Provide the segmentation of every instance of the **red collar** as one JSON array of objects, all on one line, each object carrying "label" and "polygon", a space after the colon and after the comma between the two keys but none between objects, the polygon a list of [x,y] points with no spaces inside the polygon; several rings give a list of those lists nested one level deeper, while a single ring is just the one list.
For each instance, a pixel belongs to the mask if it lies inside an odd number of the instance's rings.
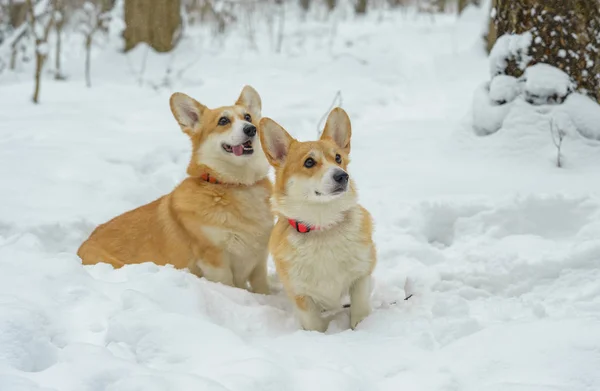
[{"label": "red collar", "polygon": [[215,178],[215,177],[210,175],[210,174],[205,172],[199,177],[203,180],[210,183],[215,184],[219,184],[222,183]]},{"label": "red collar", "polygon": [[288,219],[289,224],[297,230],[297,232],[302,233],[306,233],[317,230],[321,230],[321,227],[317,226],[311,226],[305,223],[303,223],[297,220],[292,219]]}]

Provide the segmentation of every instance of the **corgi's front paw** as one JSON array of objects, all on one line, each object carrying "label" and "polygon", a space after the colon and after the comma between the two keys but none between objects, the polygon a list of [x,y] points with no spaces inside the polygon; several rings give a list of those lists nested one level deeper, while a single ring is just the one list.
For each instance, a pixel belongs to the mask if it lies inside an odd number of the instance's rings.
[{"label": "corgi's front paw", "polygon": [[314,313],[312,314],[306,314],[300,318],[300,322],[303,330],[310,331],[317,331],[323,333],[327,330],[329,323],[329,319],[320,317],[318,314]]},{"label": "corgi's front paw", "polygon": [[264,284],[259,284],[254,287],[253,285],[253,289],[252,292],[259,294],[268,295],[270,295],[270,289],[268,284],[266,283]]},{"label": "corgi's front paw", "polygon": [[369,316],[370,312],[370,308],[369,310],[368,308],[360,311],[355,311],[351,312],[350,321],[350,326],[353,331],[356,328],[359,323]]}]

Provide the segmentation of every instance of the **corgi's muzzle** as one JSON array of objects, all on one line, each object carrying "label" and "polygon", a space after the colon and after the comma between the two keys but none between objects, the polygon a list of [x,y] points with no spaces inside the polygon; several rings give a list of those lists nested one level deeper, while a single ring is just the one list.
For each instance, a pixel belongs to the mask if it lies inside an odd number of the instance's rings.
[{"label": "corgi's muzzle", "polygon": [[332,194],[338,194],[342,193],[346,191],[348,186],[349,176],[345,171],[338,169],[333,172],[332,177],[335,183],[335,187],[333,189]]},{"label": "corgi's muzzle", "polygon": [[232,153],[236,156],[249,155],[253,154],[254,152],[252,141],[256,134],[256,128],[253,124],[248,124],[243,126],[243,134],[247,137],[247,140],[241,144],[237,145],[231,145],[224,143],[222,145],[223,150],[228,153]]},{"label": "corgi's muzzle", "polygon": [[343,170],[338,168],[336,168],[330,171],[329,171],[323,179],[323,183],[321,191],[317,190],[314,191],[315,195],[326,198],[333,196],[334,197],[342,194],[348,190],[349,175]]}]

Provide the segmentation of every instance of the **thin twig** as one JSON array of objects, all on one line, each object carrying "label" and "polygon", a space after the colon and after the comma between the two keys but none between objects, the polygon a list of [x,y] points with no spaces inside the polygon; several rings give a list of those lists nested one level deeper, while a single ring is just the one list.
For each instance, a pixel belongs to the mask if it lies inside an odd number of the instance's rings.
[{"label": "thin twig", "polygon": [[[342,305],[342,308],[350,308],[351,306],[351,304],[350,303]],[[402,300],[406,301],[409,300],[412,296],[413,298],[413,294],[411,294],[409,295]],[[396,305],[397,303],[397,301],[391,301],[393,302],[389,302],[388,305]]]},{"label": "thin twig", "polygon": [[339,100],[339,105],[338,103],[337,107],[341,107],[342,105],[342,97],[341,90],[338,90],[333,100],[331,105],[319,121],[317,125],[317,135],[320,136],[322,132],[321,126],[323,122],[324,122],[331,110],[335,107],[336,107],[336,101]]},{"label": "thin twig", "polygon": [[[550,117],[550,131],[552,140],[557,149],[557,167],[562,168],[561,149],[563,140],[565,135],[558,126],[557,126],[553,117]],[[556,130],[556,138],[555,135],[555,128]]]}]

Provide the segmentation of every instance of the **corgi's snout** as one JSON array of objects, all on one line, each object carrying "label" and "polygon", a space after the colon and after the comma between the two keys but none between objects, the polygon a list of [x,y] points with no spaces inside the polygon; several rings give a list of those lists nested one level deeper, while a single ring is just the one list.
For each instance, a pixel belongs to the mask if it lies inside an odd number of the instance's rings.
[{"label": "corgi's snout", "polygon": [[336,170],[333,175],[333,178],[335,182],[341,185],[346,185],[348,181],[349,177],[349,176],[345,171],[341,170]]},{"label": "corgi's snout", "polygon": [[244,124],[243,130],[244,134],[249,137],[254,137],[256,134],[256,128],[254,125],[250,124],[246,124],[245,126]]},{"label": "corgi's snout", "polygon": [[334,185],[333,194],[338,194],[346,191],[347,189],[349,178],[349,174],[344,171],[340,169],[336,169],[333,173],[332,178],[334,182]]}]

